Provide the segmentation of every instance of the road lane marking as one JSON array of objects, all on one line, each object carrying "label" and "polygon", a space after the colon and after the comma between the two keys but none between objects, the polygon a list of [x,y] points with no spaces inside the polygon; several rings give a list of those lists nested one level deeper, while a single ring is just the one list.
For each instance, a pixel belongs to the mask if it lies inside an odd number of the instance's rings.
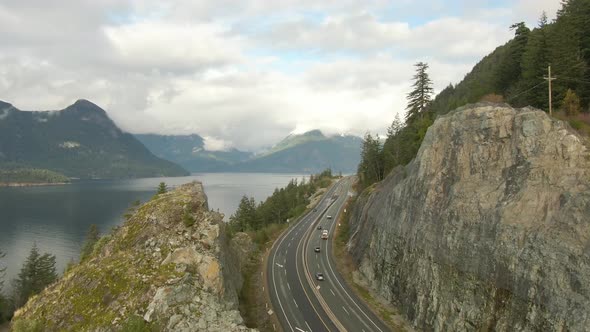
[{"label": "road lane marking", "polygon": [[293,301],[295,304],[298,309],[298,304],[297,303],[294,298]]},{"label": "road lane marking", "polygon": [[290,284],[287,282],[287,287],[288,285],[289,290],[291,290]]},{"label": "road lane marking", "polygon": [[295,329],[301,332],[306,332],[306,331],[301,329],[297,327],[295,327]]},{"label": "road lane marking", "polygon": [[350,315],[349,313],[343,305],[342,307],[347,314]]},{"label": "road lane marking", "polygon": [[310,332],[313,330],[311,328],[307,322],[306,320],[305,323],[309,330]]},{"label": "road lane marking", "polygon": [[276,264],[276,265],[282,268],[284,267],[284,266],[278,263],[278,262],[274,264]]},{"label": "road lane marking", "polygon": [[331,292],[333,296],[336,296],[332,289],[330,289],[330,293]]}]

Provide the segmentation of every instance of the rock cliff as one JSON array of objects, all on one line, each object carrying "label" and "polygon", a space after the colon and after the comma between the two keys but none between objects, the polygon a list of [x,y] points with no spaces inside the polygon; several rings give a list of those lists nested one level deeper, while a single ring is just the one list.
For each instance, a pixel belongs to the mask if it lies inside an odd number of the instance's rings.
[{"label": "rock cliff", "polygon": [[478,104],[464,107],[438,118],[428,131],[415,160],[405,167],[398,167],[384,180],[359,196],[351,218],[351,235],[349,249],[359,264],[360,273],[373,289],[399,307],[402,312],[417,328],[429,331],[586,331],[590,325],[590,159],[586,142],[564,123],[551,118],[544,112],[530,108],[514,109],[506,105]]},{"label": "rock cliff", "polygon": [[167,193],[158,195],[138,209],[124,225],[99,241],[89,259],[71,269],[57,282],[29,301],[15,316],[14,325],[42,326],[45,331],[116,331],[127,330],[133,326],[142,325],[152,330],[175,331],[247,331],[238,310],[238,293],[242,283],[240,270],[241,262],[249,253],[252,243],[246,234],[239,234],[231,241],[226,238],[221,214],[209,210],[206,197],[200,183],[194,182]]}]

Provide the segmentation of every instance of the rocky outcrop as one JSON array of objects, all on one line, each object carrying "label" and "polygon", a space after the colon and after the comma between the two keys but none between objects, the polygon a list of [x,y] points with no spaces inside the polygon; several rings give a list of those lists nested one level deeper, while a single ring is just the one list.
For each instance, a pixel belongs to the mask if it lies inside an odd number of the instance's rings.
[{"label": "rocky outcrop", "polygon": [[398,306],[406,317],[418,328],[429,331],[587,331],[590,324],[590,157],[586,143],[568,125],[532,108],[514,109],[506,105],[478,104],[459,109],[438,118],[428,131],[415,160],[405,167],[398,167],[382,182],[366,190],[358,199],[353,212],[349,248],[359,265],[360,272],[373,289]]},{"label": "rocky outcrop", "polygon": [[194,182],[167,193],[158,195],[138,209],[124,225],[98,242],[90,258],[67,272],[60,280],[32,299],[16,313],[14,322],[33,322],[48,331],[120,331],[130,329],[132,324],[142,324],[154,330],[171,331],[247,331],[238,309],[238,294],[242,284],[240,269],[240,260],[249,255],[248,237],[245,233],[237,235],[238,243],[225,237],[223,215],[208,210],[207,199],[200,183]]}]

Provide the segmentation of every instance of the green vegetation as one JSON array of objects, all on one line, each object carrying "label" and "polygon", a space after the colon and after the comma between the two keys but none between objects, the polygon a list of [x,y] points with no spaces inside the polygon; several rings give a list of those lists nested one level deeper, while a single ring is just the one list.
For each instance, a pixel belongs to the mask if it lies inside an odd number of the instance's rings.
[{"label": "green vegetation", "polygon": [[163,330],[160,327],[153,323],[149,323],[145,321],[142,317],[135,315],[131,315],[128,319],[124,321],[121,327],[121,331],[128,332],[155,332]]},{"label": "green vegetation", "polygon": [[167,186],[165,183],[166,182],[160,182],[157,190],[157,194],[163,194],[167,192],[168,191]]},{"label": "green vegetation", "polygon": [[195,222],[195,218],[190,214],[190,211],[186,210],[185,209],[183,216],[183,222],[186,227],[191,227],[193,226]]},{"label": "green vegetation", "polygon": [[366,134],[361,154],[361,161],[357,171],[360,180],[361,190],[381,180],[397,166],[407,164],[415,157],[429,127],[436,117],[466,104],[481,101],[506,102],[515,107],[523,107],[529,105],[549,112],[547,81],[542,77],[548,75],[548,66],[551,65],[552,77],[558,77],[552,81],[553,116],[569,122],[572,127],[584,135],[590,136],[590,22],[590,0],[565,0],[555,20],[549,23],[545,14],[540,17],[537,27],[531,30],[521,21],[510,26],[514,33],[514,38],[485,57],[472,69],[459,84],[446,86],[430,103],[428,87],[431,83],[426,72],[428,64],[418,63],[412,91],[408,96],[408,111],[404,124],[397,117],[390,126],[385,142],[381,144],[379,138]]},{"label": "green vegetation", "polygon": [[231,233],[240,232],[251,232],[253,236],[254,241],[260,244],[266,242],[268,239],[269,226],[276,224],[283,224],[298,217],[305,211],[311,197],[315,192],[317,188],[324,188],[329,186],[331,182],[332,176],[331,170],[327,169],[319,175],[311,176],[308,182],[303,181],[299,184],[297,180],[291,180],[285,188],[275,189],[272,195],[263,202],[256,204],[254,198],[242,197],[237,211],[230,217],[229,228]]},{"label": "green vegetation", "polygon": [[189,175],[187,171],[169,161],[159,159],[147,150],[134,136],[119,129],[101,108],[87,101],[80,100],[60,112],[24,112],[0,101],[0,108],[10,108],[10,112],[0,123],[0,169],[5,169],[4,164],[17,162],[25,168],[50,170],[74,178],[122,178]]},{"label": "green vegetation", "polygon": [[55,256],[47,253],[41,255],[35,243],[32,248],[29,255],[24,263],[18,276],[14,281],[15,286],[14,305],[18,308],[24,305],[30,297],[42,291],[47,286],[57,280],[57,276],[55,266],[56,263]]},{"label": "green vegetation", "polygon": [[[2,292],[4,282],[4,278],[5,274],[4,273],[6,269],[5,267],[1,267],[3,265],[0,265],[0,325],[1,324],[8,318],[9,314],[9,305],[6,298],[4,296]],[[5,253],[3,253],[0,249],[0,261],[1,263],[1,259],[5,257]]]},{"label": "green vegetation", "polygon": [[47,184],[56,183],[66,183],[71,180],[62,174],[44,169],[27,168],[13,163],[7,163],[5,164],[0,164],[0,184],[5,183],[49,183]]},{"label": "green vegetation", "polygon": [[43,332],[44,330],[44,325],[42,322],[35,320],[25,320],[21,319],[21,320],[16,321],[12,327],[13,332]]},{"label": "green vegetation", "polygon": [[99,231],[97,225],[93,224],[91,224],[88,232],[86,238],[84,245],[81,251],[80,258],[80,262],[82,262],[89,258],[92,253],[93,253],[95,244],[99,241],[100,237]]}]

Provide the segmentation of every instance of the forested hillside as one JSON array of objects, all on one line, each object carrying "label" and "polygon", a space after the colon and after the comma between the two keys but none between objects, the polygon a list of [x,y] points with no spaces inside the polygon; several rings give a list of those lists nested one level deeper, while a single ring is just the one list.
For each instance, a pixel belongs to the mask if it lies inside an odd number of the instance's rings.
[{"label": "forested hillside", "polygon": [[459,84],[446,87],[430,102],[423,108],[416,112],[409,106],[405,122],[397,117],[390,127],[384,144],[370,134],[365,137],[361,159],[358,171],[361,181],[361,186],[365,187],[382,179],[397,165],[405,165],[414,158],[428,128],[434,121],[437,115],[444,114],[460,106],[480,101],[505,102],[515,107],[532,106],[549,112],[548,74],[548,67],[551,66],[552,88],[552,115],[567,121],[582,134],[590,136],[590,0],[562,0],[562,7],[558,12],[555,20],[549,22],[545,13],[540,17],[536,27],[528,27],[522,22],[513,24],[510,29],[514,31],[514,38],[485,57],[472,69]]},{"label": "forested hillside", "polygon": [[59,173],[71,178],[123,178],[189,175],[186,171],[176,164],[156,157],[134,137],[118,128],[103,109],[86,100],[79,100],[62,111],[49,111],[39,112],[21,111],[10,104],[0,101],[0,169],[14,169],[16,164],[22,169],[44,169]]}]

